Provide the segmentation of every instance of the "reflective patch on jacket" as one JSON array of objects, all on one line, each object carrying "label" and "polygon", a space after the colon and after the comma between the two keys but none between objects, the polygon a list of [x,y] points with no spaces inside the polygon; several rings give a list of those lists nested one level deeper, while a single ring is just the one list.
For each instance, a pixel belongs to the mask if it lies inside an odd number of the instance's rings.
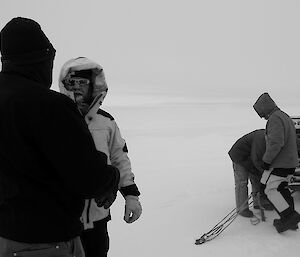
[{"label": "reflective patch on jacket", "polygon": [[103,111],[105,110],[99,109],[98,108],[97,114],[103,115],[105,117],[109,118],[110,120],[114,120],[113,116],[107,112]]},{"label": "reflective patch on jacket", "polygon": [[123,148],[123,151],[127,153],[128,153],[128,150],[126,142]]}]

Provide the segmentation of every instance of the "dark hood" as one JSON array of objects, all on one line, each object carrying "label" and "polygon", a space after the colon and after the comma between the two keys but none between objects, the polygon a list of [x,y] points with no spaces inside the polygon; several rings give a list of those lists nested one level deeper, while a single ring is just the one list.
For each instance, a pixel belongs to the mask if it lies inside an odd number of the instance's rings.
[{"label": "dark hood", "polygon": [[263,93],[257,100],[253,106],[253,107],[259,116],[262,118],[268,119],[269,117],[274,111],[279,109],[275,102],[273,100],[269,95],[268,93]]}]

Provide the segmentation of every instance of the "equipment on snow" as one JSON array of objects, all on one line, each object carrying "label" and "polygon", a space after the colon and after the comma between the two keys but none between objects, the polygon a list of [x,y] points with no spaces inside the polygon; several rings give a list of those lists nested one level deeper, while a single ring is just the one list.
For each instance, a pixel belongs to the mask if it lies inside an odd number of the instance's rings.
[{"label": "equipment on snow", "polygon": [[[195,244],[198,245],[202,244],[215,238],[231,224],[235,219],[246,204],[248,203],[249,205],[253,203],[253,194],[251,193],[248,198],[239,208],[235,208],[230,212],[220,221],[208,232],[204,234],[198,239],[196,239]],[[260,218],[255,215],[250,219],[250,221],[252,225],[256,225],[260,222]],[[263,207],[261,206],[260,199],[258,203],[260,208],[261,221],[265,222],[265,217]],[[258,195],[258,200],[260,197],[260,195]]]}]

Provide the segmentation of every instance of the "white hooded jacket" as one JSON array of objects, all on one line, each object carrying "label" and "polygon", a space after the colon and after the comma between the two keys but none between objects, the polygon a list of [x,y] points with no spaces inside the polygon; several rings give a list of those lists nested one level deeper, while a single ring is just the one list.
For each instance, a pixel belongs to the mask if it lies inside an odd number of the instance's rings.
[{"label": "white hooded jacket", "polygon": [[[98,64],[85,57],[79,57],[81,58],[72,59],[64,64],[61,70],[59,78],[59,87],[61,92],[69,97],[74,101],[74,97],[73,92],[67,90],[62,82],[70,72],[82,70],[92,70],[94,75],[93,92],[92,94],[94,99],[89,108],[88,112],[85,116],[85,120],[94,140],[97,150],[105,153],[108,158],[108,163],[118,168],[120,173],[120,179],[119,188],[123,195],[122,189],[132,185],[136,187],[136,189],[133,195],[140,195],[134,182],[134,175],[131,169],[131,164],[127,154],[127,148],[125,140],[122,137],[119,129],[113,117],[108,113],[99,108],[100,107],[106,95],[107,88],[99,87],[97,83],[98,78],[103,80],[104,75],[102,67]],[[105,209],[102,207],[98,207],[94,199],[86,200],[82,216],[82,219],[85,229],[93,228],[93,222],[106,218],[110,219],[110,213],[109,209]]]}]

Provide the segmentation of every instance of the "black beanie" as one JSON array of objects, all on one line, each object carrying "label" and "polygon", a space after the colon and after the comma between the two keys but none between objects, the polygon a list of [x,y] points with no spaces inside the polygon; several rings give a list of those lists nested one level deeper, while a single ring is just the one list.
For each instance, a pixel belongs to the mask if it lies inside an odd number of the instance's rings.
[{"label": "black beanie", "polygon": [[41,29],[40,25],[33,20],[26,18],[21,17],[17,17],[9,21],[0,32],[0,50],[2,55],[1,59],[3,63],[8,62],[12,62],[20,64],[34,63],[43,61],[49,59],[53,59],[55,54],[55,50],[49,40]]}]

